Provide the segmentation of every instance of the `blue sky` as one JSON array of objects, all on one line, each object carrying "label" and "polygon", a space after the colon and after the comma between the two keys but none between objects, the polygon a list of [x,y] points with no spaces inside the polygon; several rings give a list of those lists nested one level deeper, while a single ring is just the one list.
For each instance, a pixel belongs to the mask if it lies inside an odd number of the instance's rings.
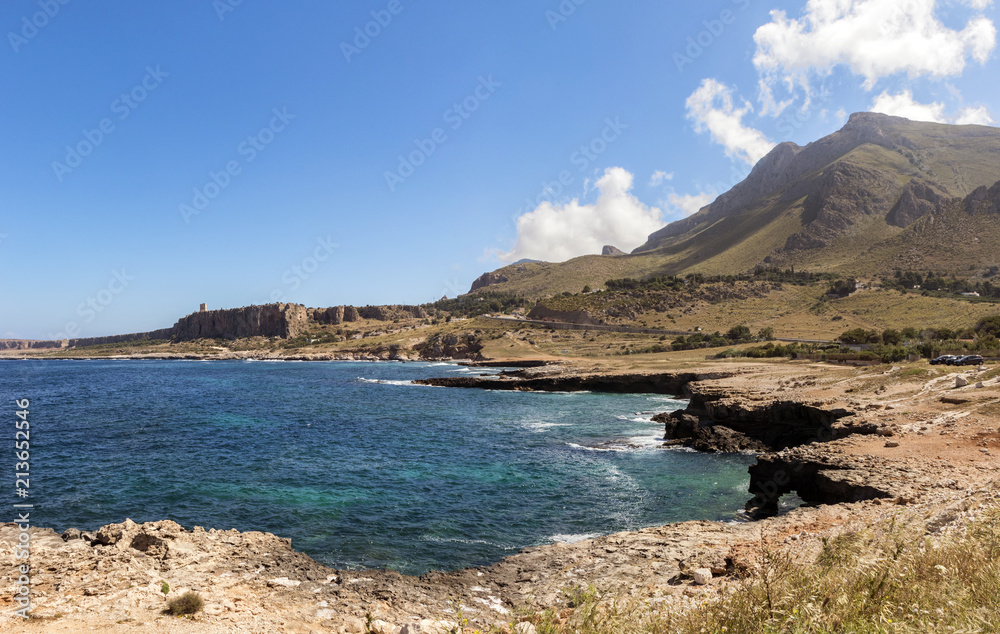
[{"label": "blue sky", "polygon": [[166,327],[205,301],[212,309],[287,300],[310,305],[420,303],[465,292],[477,275],[524,256],[555,261],[598,250],[603,242],[632,250],[652,230],[694,211],[739,179],[777,141],[805,143],[838,129],[850,112],[874,109],[927,120],[994,125],[999,114],[996,45],[997,8],[988,0],[816,0],[805,2],[744,0],[695,3],[589,0],[278,2],[191,0],[155,3],[12,0],[0,6],[0,204],[0,337],[35,338],[101,335]]}]

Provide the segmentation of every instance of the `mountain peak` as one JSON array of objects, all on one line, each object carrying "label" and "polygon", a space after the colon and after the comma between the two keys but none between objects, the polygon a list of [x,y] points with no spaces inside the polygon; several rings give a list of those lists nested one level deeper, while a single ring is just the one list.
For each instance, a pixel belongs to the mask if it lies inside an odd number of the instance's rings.
[{"label": "mountain peak", "polygon": [[[902,117],[870,112],[853,113],[841,129],[803,147],[790,142],[779,143],[756,164],[746,178],[693,215],[670,224],[649,236],[648,241],[632,253],[647,252],[673,245],[686,236],[726,218],[739,216],[762,208],[768,200],[783,198],[786,204],[809,195],[818,186],[830,182],[829,172],[836,165],[846,162],[870,171],[896,174],[903,185],[913,178],[920,178],[941,193],[950,196],[965,196],[976,186],[996,182],[999,166],[982,159],[994,153],[983,153],[983,144],[1000,149],[1000,129],[984,126],[960,126],[912,121]],[[950,167],[958,161],[966,168],[962,174]],[[893,218],[899,222],[911,217],[905,214]]]}]

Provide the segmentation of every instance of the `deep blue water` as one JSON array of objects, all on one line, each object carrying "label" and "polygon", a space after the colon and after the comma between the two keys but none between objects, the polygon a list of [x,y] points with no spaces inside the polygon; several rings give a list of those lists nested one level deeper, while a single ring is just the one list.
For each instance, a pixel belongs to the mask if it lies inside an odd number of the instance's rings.
[{"label": "deep blue water", "polygon": [[[409,574],[492,563],[527,546],[692,519],[729,519],[747,498],[749,456],[710,456],[659,447],[663,427],[648,420],[652,413],[680,408],[684,403],[661,395],[553,394],[434,388],[406,384],[413,378],[484,372],[451,365],[416,364],[156,361],[0,361],[0,394],[12,453],[16,397],[31,399],[31,497],[34,525],[88,530],[129,517],[137,522],[171,519],[190,527],[269,531],[292,539],[295,548],[337,567],[390,567]],[[13,502],[13,456],[0,462],[7,465]]]}]

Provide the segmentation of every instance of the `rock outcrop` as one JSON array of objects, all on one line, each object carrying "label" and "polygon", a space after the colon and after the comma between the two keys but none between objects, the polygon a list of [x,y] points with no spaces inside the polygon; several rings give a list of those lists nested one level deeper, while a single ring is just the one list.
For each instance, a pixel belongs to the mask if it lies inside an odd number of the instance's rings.
[{"label": "rock outcrop", "polygon": [[964,199],[964,207],[968,214],[980,213],[989,214],[1000,214],[1000,181],[997,181],[988,189],[984,186],[979,187]]},{"label": "rock outcrop", "polygon": [[399,319],[423,319],[428,317],[426,312],[421,306],[407,305],[388,305],[386,306],[371,306],[359,307],[357,311],[361,318],[383,321],[393,321]]},{"label": "rock outcrop", "polygon": [[905,228],[920,218],[930,214],[940,213],[942,209],[945,198],[940,194],[928,183],[922,180],[914,179],[904,187],[899,200],[886,217],[886,221],[892,225]]},{"label": "rock outcrop", "polygon": [[0,339],[0,350],[19,350],[42,349],[57,349],[67,346],[66,340],[27,340],[5,339]]},{"label": "rock outcrop", "polygon": [[735,373],[710,371],[645,374],[560,374],[553,376],[538,375],[530,370],[511,371],[492,377],[446,377],[418,380],[413,383],[443,387],[474,388],[497,390],[557,392],[589,391],[615,393],[644,393],[680,396],[687,394],[689,384],[701,380],[717,379],[731,376]]},{"label": "rock outcrop", "polygon": [[448,334],[434,333],[425,342],[417,346],[420,357],[426,359],[467,359],[476,360],[481,358],[480,351],[484,348],[481,338],[473,334]]},{"label": "rock outcrop", "polygon": [[602,250],[602,256],[618,256],[627,255],[625,252],[612,245],[605,245]]},{"label": "rock outcrop", "polygon": [[794,399],[776,399],[768,394],[731,396],[725,391],[709,385],[693,383],[686,387],[691,396],[688,406],[683,410],[658,415],[652,420],[664,423],[665,439],[682,441],[686,445],[701,451],[714,452],[753,451],[775,451],[819,441],[823,442],[855,434],[879,434],[879,427],[843,408],[826,406],[822,403],[809,403]]},{"label": "rock outcrop", "polygon": [[486,287],[508,281],[508,277],[495,271],[485,273],[475,280],[472,285],[469,292],[473,292]]},{"label": "rock outcrop", "polygon": [[[832,504],[905,496],[907,482],[913,484],[915,479],[910,467],[899,465],[881,458],[839,455],[809,447],[800,447],[795,449],[759,456],[756,463],[750,466],[750,493],[755,495],[746,505],[747,510],[759,517],[773,515],[778,512],[780,496],[794,492],[805,502],[811,504]],[[940,478],[934,476],[935,482]]]},{"label": "rock outcrop", "polygon": [[265,305],[193,313],[179,320],[172,329],[172,339],[179,341],[207,338],[233,339],[259,336],[288,338],[297,336],[303,332],[308,324],[309,316],[306,307],[296,304],[271,304]]},{"label": "rock outcrop", "polygon": [[148,332],[100,337],[84,338],[77,338],[68,340],[68,347],[76,347],[131,342],[145,340],[167,340],[173,338],[173,329],[168,328]]},{"label": "rock outcrop", "polygon": [[[346,318],[346,306],[335,306],[337,307],[306,309],[310,319],[321,324],[338,325],[347,321],[351,321]],[[356,316],[355,312],[350,316]]]},{"label": "rock outcrop", "polygon": [[595,319],[591,314],[584,310],[568,311],[564,311],[551,309],[541,304],[537,304],[527,315],[527,319],[545,321],[545,320],[577,324],[596,325],[602,323]]},{"label": "rock outcrop", "polygon": [[861,167],[848,162],[840,162],[824,172],[813,190],[804,201],[803,222],[808,224],[802,230],[788,237],[784,247],[786,251],[817,248],[827,246],[865,216],[887,215],[901,195],[901,189],[897,183],[898,177],[891,171]]}]

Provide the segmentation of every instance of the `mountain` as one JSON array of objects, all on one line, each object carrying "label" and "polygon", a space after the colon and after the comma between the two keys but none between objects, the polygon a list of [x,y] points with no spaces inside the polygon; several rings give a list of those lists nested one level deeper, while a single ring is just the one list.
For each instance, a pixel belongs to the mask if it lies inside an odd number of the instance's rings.
[{"label": "mountain", "polygon": [[803,147],[787,142],[778,145],[755,166],[748,177],[695,214],[655,232],[635,253],[659,250],[680,256],[677,261],[682,269],[698,266],[716,271],[746,268],[770,258],[782,262],[824,261],[822,254],[808,252],[836,246],[839,241],[850,241],[849,251],[860,251],[897,234],[946,199],[966,196],[979,186],[988,186],[1000,179],[1000,129],[983,126],[958,126],[920,122],[874,113],[856,113],[840,131]]},{"label": "mountain", "polygon": [[613,272],[633,277],[694,272],[728,274],[751,270],[760,265],[789,266],[864,276],[897,268],[928,268],[966,271],[995,265],[1000,258],[1000,232],[993,226],[997,218],[988,200],[996,201],[1000,171],[1000,129],[986,126],[926,123],[875,113],[855,113],[839,131],[803,147],[789,142],[779,144],[757,163],[745,179],[694,214],[658,230],[628,256],[614,258],[587,256],[563,263],[498,270],[508,280],[494,289],[531,293],[571,290],[582,284],[601,285],[607,278],[595,279]]}]

